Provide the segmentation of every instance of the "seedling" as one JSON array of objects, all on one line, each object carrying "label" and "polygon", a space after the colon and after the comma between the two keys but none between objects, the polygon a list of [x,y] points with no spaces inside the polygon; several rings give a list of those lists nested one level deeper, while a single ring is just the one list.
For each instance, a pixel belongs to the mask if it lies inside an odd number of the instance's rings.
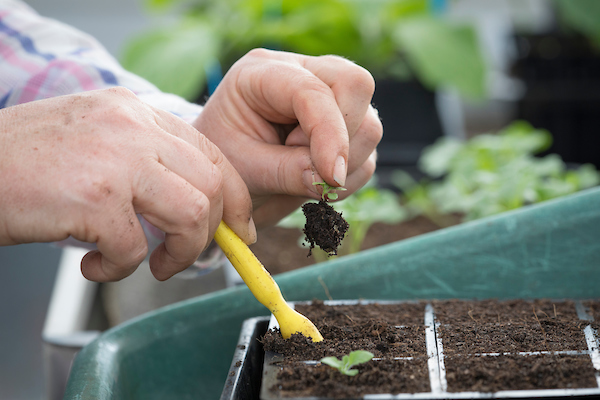
[{"label": "seedling", "polygon": [[[392,190],[377,188],[375,175],[366,185],[351,196],[341,201],[330,204],[336,211],[343,214],[349,226],[344,245],[338,249],[338,255],[345,255],[355,253],[359,251],[370,227],[375,223],[396,224],[409,218],[409,213],[400,203],[397,195]],[[300,208],[279,223],[280,227],[302,229],[305,225],[306,219]],[[328,260],[328,253],[317,251],[312,253],[318,263]],[[299,242],[299,246],[303,246],[305,242],[303,236]]]},{"label": "seedling", "polygon": [[335,192],[339,190],[342,191],[348,190],[346,188],[340,187],[331,186],[325,182],[313,182],[313,185],[318,185],[322,186],[323,190],[321,196],[323,201],[326,202],[330,200],[337,200],[338,198],[338,193]]},{"label": "seedling", "polygon": [[341,373],[345,375],[353,376],[357,375],[359,371],[355,369],[352,369],[352,367],[370,361],[374,356],[374,354],[367,351],[359,350],[351,352],[347,355],[343,356],[342,360],[340,360],[335,357],[326,357],[321,359],[320,362],[328,365],[336,369]]}]

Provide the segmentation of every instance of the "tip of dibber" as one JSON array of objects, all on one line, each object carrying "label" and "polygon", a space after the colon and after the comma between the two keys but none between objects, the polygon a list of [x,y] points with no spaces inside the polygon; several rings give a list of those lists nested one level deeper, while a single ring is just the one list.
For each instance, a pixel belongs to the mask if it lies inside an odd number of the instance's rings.
[{"label": "tip of dibber", "polygon": [[299,313],[295,312],[297,314],[296,319],[293,324],[280,324],[280,331],[284,339],[289,339],[293,333],[298,333],[306,337],[310,337],[313,342],[319,342],[323,340],[323,337],[320,333],[316,327],[310,320]]}]

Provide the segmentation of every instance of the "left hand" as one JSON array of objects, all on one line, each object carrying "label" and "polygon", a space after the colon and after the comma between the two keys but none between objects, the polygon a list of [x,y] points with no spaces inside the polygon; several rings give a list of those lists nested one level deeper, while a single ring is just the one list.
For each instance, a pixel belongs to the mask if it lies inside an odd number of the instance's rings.
[{"label": "left hand", "polygon": [[309,198],[320,199],[320,190],[311,183],[324,181],[333,186],[343,186],[348,190],[339,192],[341,200],[362,187],[374,173],[376,161],[376,147],[381,139],[383,129],[377,113],[370,104],[375,86],[374,80],[368,71],[345,59],[335,56],[313,57],[290,53],[257,49],[250,52],[233,65],[193,125],[219,147],[243,178],[251,194],[254,208],[254,220],[257,226],[273,225]]}]

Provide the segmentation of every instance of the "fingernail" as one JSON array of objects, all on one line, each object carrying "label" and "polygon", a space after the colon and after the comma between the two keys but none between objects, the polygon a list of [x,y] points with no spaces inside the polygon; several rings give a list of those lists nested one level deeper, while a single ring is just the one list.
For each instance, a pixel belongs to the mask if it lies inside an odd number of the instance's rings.
[{"label": "fingernail", "polygon": [[313,185],[314,182],[322,182],[322,180],[318,173],[314,172],[310,170],[305,170],[303,173],[303,180],[306,187],[313,193],[314,193],[319,196],[321,195],[319,192],[318,187],[317,185]]},{"label": "fingernail", "polygon": [[346,164],[345,160],[342,156],[338,156],[336,160],[333,173],[333,177],[340,187],[343,187],[345,184],[346,176],[347,172],[346,168]]},{"label": "fingernail", "polygon": [[257,239],[257,232],[255,224],[252,217],[251,216],[249,223],[249,237],[250,243],[247,244],[252,244],[256,243]]}]

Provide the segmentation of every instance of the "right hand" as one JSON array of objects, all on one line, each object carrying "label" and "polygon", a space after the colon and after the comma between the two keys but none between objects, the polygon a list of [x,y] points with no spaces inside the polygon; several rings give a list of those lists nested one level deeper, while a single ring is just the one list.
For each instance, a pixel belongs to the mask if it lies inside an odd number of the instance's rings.
[{"label": "right hand", "polygon": [[140,214],[149,222],[166,233],[165,242],[154,250],[150,259],[150,268],[157,279],[164,280],[190,266],[211,241],[221,218],[247,243],[256,241],[256,231],[251,217],[252,205],[246,185],[218,148],[190,125],[169,113],[153,108],[142,102],[131,92],[122,88],[112,88],[32,102],[0,110],[0,245],[59,241],[71,236],[80,241],[96,243],[98,250],[88,253],[82,261],[82,272],[86,278],[99,282],[119,280],[131,274],[144,259],[148,251],[148,244],[136,214]]}]

